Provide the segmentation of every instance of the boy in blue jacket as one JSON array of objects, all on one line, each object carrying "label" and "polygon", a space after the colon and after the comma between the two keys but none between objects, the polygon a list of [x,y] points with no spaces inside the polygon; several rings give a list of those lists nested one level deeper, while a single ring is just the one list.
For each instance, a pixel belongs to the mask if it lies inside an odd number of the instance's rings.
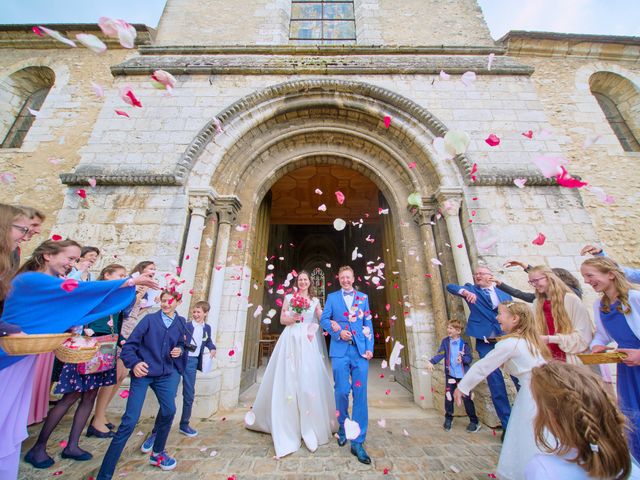
[{"label": "boy in blue jacket", "polygon": [[[435,365],[444,359],[445,363],[445,376],[446,380],[445,397],[445,421],[443,427],[446,431],[450,431],[453,419],[454,407],[453,394],[457,387],[458,382],[461,380],[472,361],[472,356],[471,349],[468,343],[461,338],[462,326],[460,321],[454,319],[449,321],[447,328],[448,337],[443,339],[435,356],[430,359],[427,368],[432,372]],[[470,422],[467,428],[467,432],[472,433],[479,431],[481,426],[476,415],[474,403],[470,396],[463,396],[465,410],[470,420]]]},{"label": "boy in blue jacket", "polygon": [[172,290],[163,290],[160,296],[161,307],[160,311],[146,315],[135,328],[128,338],[122,349],[121,358],[126,367],[132,370],[129,394],[125,412],[120,425],[106,453],[96,480],[111,480],[121,454],[139,419],[148,387],[154,391],[160,406],[158,417],[158,430],[150,456],[149,463],[164,470],[173,470],[178,462],[166,453],[165,446],[176,410],[175,399],[180,376],[184,369],[185,362],[183,357],[187,329],[185,319],[174,312],[180,303],[181,294]]},{"label": "boy in blue jacket", "polygon": [[[183,384],[183,406],[179,432],[188,437],[196,437],[199,433],[189,425],[195,393],[196,370],[202,371],[203,365],[204,348],[209,349],[209,355],[212,359],[216,354],[216,348],[211,338],[212,334],[210,325],[206,324],[206,318],[211,306],[207,301],[198,301],[192,309],[192,321],[187,322],[187,344],[188,356],[184,371],[182,372]],[[146,438],[141,447],[142,453],[150,453],[154,445],[158,429],[158,414],[152,433]]]}]

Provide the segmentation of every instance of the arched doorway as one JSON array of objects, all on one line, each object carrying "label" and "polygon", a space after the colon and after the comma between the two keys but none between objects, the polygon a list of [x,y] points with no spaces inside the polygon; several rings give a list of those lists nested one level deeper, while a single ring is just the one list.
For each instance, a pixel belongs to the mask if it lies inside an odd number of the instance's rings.
[{"label": "arched doorway", "polygon": [[[373,318],[375,343],[374,358],[388,359],[396,342],[406,347],[407,339],[404,324],[405,313],[401,285],[397,278],[397,251],[392,225],[392,215],[385,197],[373,181],[357,171],[338,164],[320,164],[303,166],[284,175],[271,186],[260,207],[261,218],[256,223],[261,226],[254,252],[267,252],[263,259],[265,266],[254,262],[254,272],[266,271],[268,285],[252,296],[265,312],[275,308],[275,316],[254,316],[252,310],[247,313],[241,384],[241,391],[255,383],[257,370],[264,350],[260,346],[271,346],[283,329],[279,321],[280,310],[278,301],[290,288],[291,272],[302,270],[310,272],[319,289],[320,300],[323,304],[327,294],[339,288],[336,278],[340,265],[352,265],[356,275],[356,288],[369,296]],[[395,380],[411,391],[408,350],[404,349],[401,354],[402,362],[395,371]],[[338,232],[332,223],[338,218],[346,221],[346,227]],[[346,199],[340,205],[334,192],[341,192]],[[264,218],[269,218],[268,236],[264,222]]]}]

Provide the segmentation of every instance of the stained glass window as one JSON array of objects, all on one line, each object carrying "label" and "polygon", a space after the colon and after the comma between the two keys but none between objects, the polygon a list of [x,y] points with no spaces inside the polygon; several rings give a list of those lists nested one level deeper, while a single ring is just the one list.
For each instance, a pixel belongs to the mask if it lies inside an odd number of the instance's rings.
[{"label": "stained glass window", "polygon": [[325,275],[322,269],[316,267],[311,274],[311,282],[314,287],[316,296],[317,296],[321,303],[324,307],[325,295]]},{"label": "stained glass window", "polygon": [[292,0],[290,39],[298,41],[313,41],[327,44],[354,43],[356,39],[354,1],[336,0]]}]

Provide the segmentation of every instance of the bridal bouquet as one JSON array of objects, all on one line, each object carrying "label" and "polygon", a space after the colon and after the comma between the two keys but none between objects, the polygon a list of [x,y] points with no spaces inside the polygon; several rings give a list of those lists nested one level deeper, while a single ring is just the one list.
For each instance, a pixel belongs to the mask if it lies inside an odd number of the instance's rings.
[{"label": "bridal bouquet", "polygon": [[309,309],[310,303],[308,299],[304,297],[295,295],[297,296],[293,296],[290,302],[290,307],[293,312],[300,314]]}]

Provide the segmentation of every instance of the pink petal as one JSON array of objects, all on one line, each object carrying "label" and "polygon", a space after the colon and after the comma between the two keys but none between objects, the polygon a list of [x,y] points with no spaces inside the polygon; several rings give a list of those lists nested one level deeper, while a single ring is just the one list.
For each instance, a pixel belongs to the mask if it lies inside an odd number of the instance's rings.
[{"label": "pink petal", "polygon": [[532,244],[536,245],[541,246],[545,243],[546,239],[546,237],[543,233],[539,233],[537,237],[532,241]]},{"label": "pink petal", "polygon": [[61,448],[65,449],[68,443],[66,440],[63,440],[59,442],[60,449]]},{"label": "pink petal", "polygon": [[87,198],[87,194],[85,189],[78,189],[76,192],[77,195],[82,198],[85,199]]},{"label": "pink petal", "polygon": [[61,287],[63,290],[69,293],[78,288],[79,284],[78,280],[72,279],[67,279],[62,282]]},{"label": "pink petal", "polygon": [[117,115],[125,117],[130,118],[127,112],[121,110],[117,110],[116,108],[115,112]]},{"label": "pink petal", "polygon": [[389,129],[391,122],[391,117],[389,116],[385,116],[384,118],[384,122],[385,128]]},{"label": "pink petal", "polygon": [[340,205],[344,204],[345,198],[344,194],[340,191],[336,191],[335,194],[337,200]]},{"label": "pink petal", "polygon": [[118,36],[118,32],[115,21],[108,17],[100,17],[98,23],[100,28],[105,35],[109,37],[114,38]]},{"label": "pink petal", "polygon": [[324,193],[318,188],[316,188],[314,192],[316,194],[321,195]]},{"label": "pink petal", "polygon": [[97,183],[96,179],[94,178],[90,178],[89,177],[88,182],[91,187],[95,187]]},{"label": "pink petal", "polygon": [[128,398],[129,396],[129,391],[127,388],[119,393],[119,396],[124,399]]},{"label": "pink petal", "polygon": [[519,188],[524,188],[525,184],[527,181],[527,179],[525,178],[517,178],[515,179],[514,180],[514,184]]},{"label": "pink petal", "polygon": [[137,33],[134,27],[123,20],[117,20],[116,23],[117,34],[120,44],[125,48],[132,49],[135,45],[135,40]]},{"label": "pink petal", "polygon": [[490,70],[491,70],[493,61],[494,61],[495,55],[494,53],[490,53],[488,57],[487,69]]},{"label": "pink petal", "polygon": [[474,83],[476,79],[476,75],[475,73],[471,71],[467,71],[461,76],[461,80],[463,84],[467,87],[471,86]]},{"label": "pink petal", "polygon": [[76,35],[76,39],[83,45],[90,50],[96,53],[104,53],[107,49],[107,45],[99,39],[99,38],[92,34],[87,34],[81,33]]},{"label": "pink petal", "polygon": [[522,133],[522,135],[530,139],[532,139],[533,135],[533,131],[531,130],[530,130],[527,132]]},{"label": "pink petal", "polygon": [[142,105],[135,95],[130,85],[126,85],[120,89],[120,96],[123,101],[128,104],[135,107],[142,107]]},{"label": "pink petal", "polygon": [[228,356],[231,357],[235,355],[235,351],[234,349],[230,349],[228,353]]},{"label": "pink petal", "polygon": [[7,185],[15,181],[16,180],[16,176],[12,173],[8,172],[2,172],[4,173],[0,173],[0,182]]},{"label": "pink petal", "polygon": [[40,37],[44,37],[45,36],[42,32],[38,26],[33,26],[32,29],[33,33]]},{"label": "pink petal", "polygon": [[57,234],[54,234],[51,236],[51,240],[56,241],[58,241],[62,240],[62,236],[61,236]]},{"label": "pink petal", "polygon": [[445,73],[442,69],[439,74],[440,80],[446,81],[450,79],[450,75],[446,73]]},{"label": "pink petal", "polygon": [[415,168],[417,164],[415,163],[417,162],[412,162],[408,164],[409,169],[411,169]]},{"label": "pink petal", "polygon": [[77,47],[77,45],[71,40],[65,37],[58,32],[54,30],[52,30],[42,26],[38,28],[43,32],[55,39],[72,47]]},{"label": "pink petal", "polygon": [[533,159],[533,162],[541,172],[545,178],[550,178],[557,175],[562,173],[562,168],[561,170],[560,165],[567,163],[567,160],[561,157],[543,155],[539,155]]},{"label": "pink petal", "polygon": [[587,182],[583,182],[570,176],[565,168],[562,165],[561,168],[562,173],[556,176],[556,180],[559,185],[568,188],[580,188],[589,184]]},{"label": "pink petal", "polygon": [[177,82],[174,76],[167,72],[163,70],[156,70],[151,77],[152,79],[166,87],[174,88]]},{"label": "pink petal", "polygon": [[378,214],[380,215],[387,214],[389,213],[389,209],[385,209],[379,208],[378,210]]},{"label": "pink petal", "polygon": [[105,96],[104,90],[102,86],[96,83],[92,82],[91,81],[91,85],[94,92],[97,97],[102,98]]},{"label": "pink petal", "polygon": [[493,147],[494,146],[496,146],[500,144],[500,138],[496,135],[492,133],[485,139],[485,142],[489,145]]},{"label": "pink petal", "polygon": [[318,210],[323,212],[327,210],[327,208],[325,204],[323,204],[318,207]]}]

